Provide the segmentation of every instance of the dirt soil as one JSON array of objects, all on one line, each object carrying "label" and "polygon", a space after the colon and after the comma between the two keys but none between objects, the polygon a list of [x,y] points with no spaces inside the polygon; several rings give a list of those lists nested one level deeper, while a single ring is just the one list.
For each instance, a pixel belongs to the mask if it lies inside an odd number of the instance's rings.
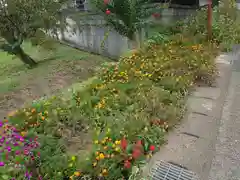
[{"label": "dirt soil", "polygon": [[53,61],[49,62],[47,66],[40,64],[34,69],[30,70],[25,73],[20,75],[21,86],[14,89],[13,91],[4,93],[0,93],[0,117],[1,119],[7,116],[8,113],[21,107],[27,102],[30,102],[41,97],[45,95],[49,96],[50,95],[58,92],[64,88],[66,88],[71,85],[75,82],[80,82],[89,78],[94,75],[94,71],[96,67],[103,63],[102,61],[98,60],[97,61],[92,58],[88,58],[77,61]]}]

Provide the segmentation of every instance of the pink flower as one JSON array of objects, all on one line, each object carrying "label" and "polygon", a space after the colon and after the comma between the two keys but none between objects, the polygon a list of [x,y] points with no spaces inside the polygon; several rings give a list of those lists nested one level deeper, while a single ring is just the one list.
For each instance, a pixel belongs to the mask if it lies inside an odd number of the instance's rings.
[{"label": "pink flower", "polygon": [[127,141],[124,137],[121,141],[121,146],[122,150],[126,150],[127,146]]},{"label": "pink flower", "polygon": [[155,150],[155,146],[153,145],[152,144],[149,148],[150,151],[154,151]]},{"label": "pink flower", "polygon": [[104,4],[107,5],[109,2],[109,0],[104,0]]},{"label": "pink flower", "polygon": [[126,160],[124,163],[124,167],[127,169],[131,168],[131,164],[130,161]]},{"label": "pink flower", "polygon": [[106,11],[107,16],[108,15],[112,14],[111,13],[111,12],[108,8]]}]

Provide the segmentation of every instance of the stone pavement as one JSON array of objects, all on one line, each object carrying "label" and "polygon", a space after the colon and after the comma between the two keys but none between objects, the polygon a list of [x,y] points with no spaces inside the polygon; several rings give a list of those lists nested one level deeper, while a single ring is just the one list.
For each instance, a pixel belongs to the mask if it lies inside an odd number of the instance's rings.
[{"label": "stone pavement", "polygon": [[240,92],[240,55],[236,53],[232,54],[221,54],[216,60],[219,70],[219,76],[217,79],[216,87],[198,87],[194,93],[188,98],[188,112],[185,119],[181,123],[174,131],[169,133],[168,140],[168,144],[163,147],[160,152],[156,153],[155,155],[144,170],[144,174],[148,174],[149,169],[156,167],[158,160],[170,161],[183,166],[198,174],[201,180],[240,180],[240,115]]},{"label": "stone pavement", "polygon": [[232,75],[230,79],[230,83],[227,97],[225,101],[219,129],[218,136],[215,148],[216,152],[213,159],[211,168],[210,173],[209,180],[240,180],[240,64],[240,60],[233,63],[233,70]]}]

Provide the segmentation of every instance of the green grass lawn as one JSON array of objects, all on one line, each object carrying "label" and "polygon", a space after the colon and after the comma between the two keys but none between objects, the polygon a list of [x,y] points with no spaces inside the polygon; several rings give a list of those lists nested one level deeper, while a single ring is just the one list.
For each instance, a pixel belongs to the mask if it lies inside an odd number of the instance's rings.
[{"label": "green grass lawn", "polygon": [[[21,85],[27,83],[29,77],[45,76],[51,71],[57,72],[58,71],[64,70],[67,65],[69,67],[73,70],[77,70],[73,68],[90,68],[85,66],[95,66],[95,65],[108,60],[109,59],[103,57],[85,52],[60,44],[56,44],[56,51],[50,51],[44,50],[40,48],[32,47],[30,43],[24,43],[23,46],[24,50],[34,59],[39,63],[37,67],[33,69],[27,69],[24,65],[19,59],[4,52],[0,52],[0,94],[8,92],[21,87]],[[86,62],[80,62],[84,60]]]}]

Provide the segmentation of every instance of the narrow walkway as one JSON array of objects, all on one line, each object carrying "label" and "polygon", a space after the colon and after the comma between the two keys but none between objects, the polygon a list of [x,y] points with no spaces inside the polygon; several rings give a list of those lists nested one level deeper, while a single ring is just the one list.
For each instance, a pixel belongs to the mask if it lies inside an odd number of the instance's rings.
[{"label": "narrow walkway", "polygon": [[225,102],[221,119],[220,124],[219,132],[216,145],[216,151],[213,160],[210,172],[209,180],[240,180],[240,65],[239,61],[233,65],[237,71],[233,71],[231,76],[230,83],[227,96]]}]

